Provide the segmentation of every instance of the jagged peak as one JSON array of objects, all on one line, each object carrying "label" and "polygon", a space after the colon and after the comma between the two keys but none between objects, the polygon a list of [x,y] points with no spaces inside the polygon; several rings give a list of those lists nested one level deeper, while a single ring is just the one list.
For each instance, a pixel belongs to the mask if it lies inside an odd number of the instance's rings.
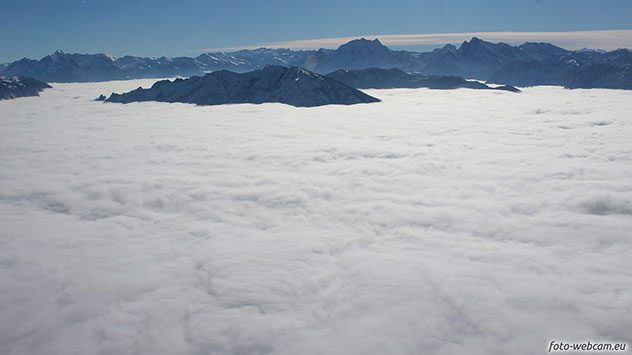
[{"label": "jagged peak", "polygon": [[464,41],[463,44],[470,45],[474,45],[474,46],[486,44],[491,42],[489,42],[485,41],[475,36],[471,38],[469,42],[468,41]]},{"label": "jagged peak", "polygon": [[457,51],[457,47],[452,44],[446,44],[440,49],[436,49],[439,51],[443,52],[447,52],[452,53]]},{"label": "jagged peak", "polygon": [[495,43],[486,41],[481,39],[477,37],[472,37],[469,42],[464,40],[458,50],[460,52],[466,51],[471,49],[478,50],[489,50],[493,48],[506,47],[512,47],[511,45],[501,42]]},{"label": "jagged peak", "polygon": [[65,57],[67,54],[61,50],[59,49],[57,50],[51,54],[41,59],[44,59],[49,58],[49,59],[54,61],[61,58]]}]

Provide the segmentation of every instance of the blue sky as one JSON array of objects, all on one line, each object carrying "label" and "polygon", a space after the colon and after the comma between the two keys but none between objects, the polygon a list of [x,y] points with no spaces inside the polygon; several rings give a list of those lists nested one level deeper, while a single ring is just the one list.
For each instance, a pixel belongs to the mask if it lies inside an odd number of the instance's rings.
[{"label": "blue sky", "polygon": [[145,56],[176,55],[194,56],[204,49],[262,46],[268,44],[311,39],[381,35],[514,31],[527,32],[587,31],[632,29],[632,0],[441,0],[388,2],[383,0],[353,1],[293,1],[271,0],[266,1],[136,0],[0,0],[1,21],[0,26],[0,62],[7,62],[25,57],[40,58],[59,48],[67,52],[92,53],[104,52],[116,56],[128,54]]}]

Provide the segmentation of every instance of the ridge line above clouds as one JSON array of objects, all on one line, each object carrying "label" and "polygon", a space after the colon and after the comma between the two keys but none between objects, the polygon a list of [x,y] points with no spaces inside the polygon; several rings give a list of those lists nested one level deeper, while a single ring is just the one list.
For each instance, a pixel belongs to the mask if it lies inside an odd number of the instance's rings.
[{"label": "ridge line above clouds", "polygon": [[479,37],[487,41],[498,42],[506,42],[512,44],[520,44],[526,42],[547,42],[571,50],[585,48],[612,50],[620,48],[632,48],[632,30],[599,30],[595,31],[538,32],[517,32],[513,31],[493,32],[472,32],[450,33],[416,34],[366,35],[349,36],[263,43],[250,46],[241,46],[221,48],[210,48],[195,50],[194,52],[231,51],[244,49],[271,48],[286,48],[298,50],[304,49],[335,48],[351,40],[363,37],[369,39],[378,39],[387,46],[398,46],[442,45],[450,43],[460,43],[473,37]]}]

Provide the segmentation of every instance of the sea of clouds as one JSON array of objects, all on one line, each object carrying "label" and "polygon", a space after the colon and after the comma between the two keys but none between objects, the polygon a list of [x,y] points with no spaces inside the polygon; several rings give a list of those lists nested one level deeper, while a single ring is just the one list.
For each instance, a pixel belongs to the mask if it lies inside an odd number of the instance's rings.
[{"label": "sea of clouds", "polygon": [[461,89],[448,91],[420,89],[367,90],[384,102],[364,105],[297,108],[281,104],[202,106],[160,103],[113,104],[92,101],[96,96],[150,85],[153,80],[55,85],[39,97],[0,101],[0,354],[534,354],[547,352],[551,340],[632,342],[632,91],[566,89],[551,87],[526,88],[522,93]]}]

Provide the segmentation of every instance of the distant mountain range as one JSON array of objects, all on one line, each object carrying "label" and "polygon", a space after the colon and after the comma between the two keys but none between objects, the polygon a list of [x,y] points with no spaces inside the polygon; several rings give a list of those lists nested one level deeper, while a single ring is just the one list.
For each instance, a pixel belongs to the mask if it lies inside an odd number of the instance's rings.
[{"label": "distant mountain range", "polygon": [[370,69],[338,70],[327,74],[328,77],[336,80],[358,89],[364,89],[373,88],[377,89],[400,88],[414,88],[447,89],[467,88],[474,89],[502,90],[514,92],[520,92],[520,90],[510,85],[491,87],[478,81],[466,80],[462,77],[454,76],[428,76],[417,73],[407,73],[399,69],[391,69],[369,68]]},{"label": "distant mountain range", "polygon": [[[309,107],[336,104],[348,105],[362,103],[380,102],[380,100],[333,79],[311,72],[299,67],[289,67],[273,65],[268,65],[261,69],[245,73],[236,73],[225,70],[217,71],[201,76],[194,76],[188,79],[164,80],[156,82],[150,89],[144,89],[140,88],[123,94],[113,94],[105,101],[124,103],[148,101],[191,103],[201,105],[215,105],[235,103],[251,103],[258,104],[268,102],[277,102],[299,107]],[[102,95],[98,100],[104,100]]]},{"label": "distant mountain range", "polygon": [[517,46],[501,43],[490,43],[474,37],[469,42],[465,41],[458,47],[449,44],[430,52],[392,51],[377,40],[357,39],[342,45],[335,50],[321,49],[317,50],[295,51],[287,49],[262,49],[206,53],[194,58],[184,57],[145,58],[128,56],[116,58],[103,54],[68,54],[58,51],[39,60],[25,59],[0,66],[0,75],[19,75],[49,82],[78,82],[202,75],[219,70],[229,70],[235,72],[245,72],[263,68],[267,65],[297,66],[322,74],[344,69],[348,70],[374,68],[389,69],[394,68],[427,76],[457,76],[500,84],[520,86],[547,85],[558,85],[570,88],[601,88],[632,89],[632,52],[626,49],[607,52],[588,50],[571,51],[546,43],[527,43]]},{"label": "distant mountain range", "polygon": [[51,86],[43,82],[30,78],[14,77],[16,76],[8,77],[0,76],[0,99],[11,99],[19,97],[35,96],[39,96],[39,93],[46,88],[51,88]]}]

